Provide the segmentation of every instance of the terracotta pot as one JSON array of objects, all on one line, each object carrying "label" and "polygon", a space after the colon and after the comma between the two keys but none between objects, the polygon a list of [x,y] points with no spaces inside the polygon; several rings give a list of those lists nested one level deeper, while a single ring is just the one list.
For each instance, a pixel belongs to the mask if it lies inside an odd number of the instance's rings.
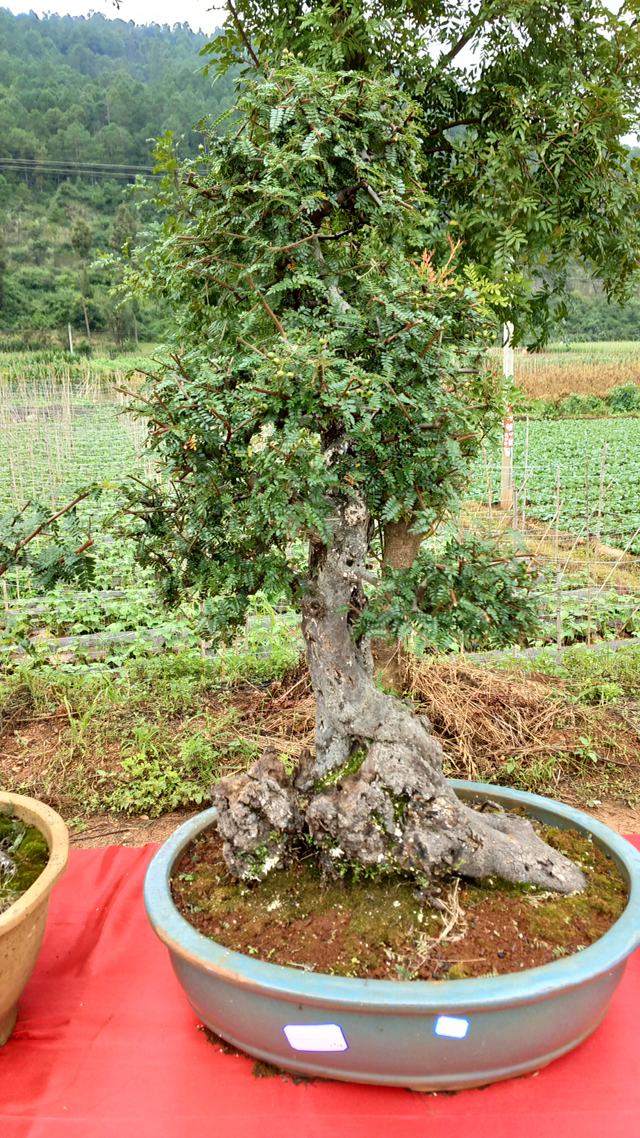
[{"label": "terracotta pot", "polygon": [[0,1047],[6,1042],[14,1027],[17,1011],[17,1002],[32,972],[44,934],[50,892],[66,867],[69,845],[67,828],[61,817],[51,808],[32,798],[12,793],[0,792],[0,811],[11,803],[15,815],[22,820],[37,827],[46,839],[49,849],[49,860],[44,870],[30,888],[0,916]]}]

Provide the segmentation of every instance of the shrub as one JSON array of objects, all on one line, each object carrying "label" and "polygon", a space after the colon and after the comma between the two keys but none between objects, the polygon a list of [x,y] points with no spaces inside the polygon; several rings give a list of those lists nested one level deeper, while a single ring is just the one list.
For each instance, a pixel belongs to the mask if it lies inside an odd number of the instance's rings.
[{"label": "shrub", "polygon": [[618,385],[611,389],[607,396],[607,401],[611,410],[623,412],[635,411],[640,410],[640,389],[635,383],[631,382],[622,385]]},{"label": "shrub", "polygon": [[588,414],[596,412],[607,413],[607,405],[599,396],[592,394],[586,395],[573,393],[560,402],[559,409],[561,414],[567,416],[571,416]]}]

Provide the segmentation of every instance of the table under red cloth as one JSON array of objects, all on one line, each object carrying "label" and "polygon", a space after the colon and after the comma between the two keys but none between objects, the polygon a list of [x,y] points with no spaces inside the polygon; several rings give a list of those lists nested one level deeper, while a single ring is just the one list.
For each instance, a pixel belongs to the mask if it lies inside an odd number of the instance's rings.
[{"label": "table under red cloth", "polygon": [[[17,1029],[0,1053],[0,1138],[239,1138],[396,1138],[401,1135],[449,1138],[640,1138],[640,956],[632,957],[608,1015],[588,1041],[537,1074],[453,1095],[431,1095],[402,1090],[333,1082],[296,1085],[279,1077],[255,1079],[248,1058],[224,1055],[208,1042],[173,975],[166,950],[149,929],[140,895],[144,870],[155,847],[72,850],[68,870],[53,892],[44,943],[35,970],[20,1003]],[[640,849],[640,836],[630,839]]]}]

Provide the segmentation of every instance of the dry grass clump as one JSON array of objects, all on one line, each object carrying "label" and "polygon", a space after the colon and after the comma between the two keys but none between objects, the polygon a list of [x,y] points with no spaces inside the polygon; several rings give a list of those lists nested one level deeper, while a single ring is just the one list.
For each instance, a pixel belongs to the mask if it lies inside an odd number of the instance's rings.
[{"label": "dry grass clump", "polygon": [[[522,679],[472,664],[460,658],[426,657],[421,660],[402,652],[398,659],[397,679],[417,710],[430,718],[434,734],[444,746],[446,775],[482,781],[488,780],[552,794],[562,787],[564,796],[583,798],[597,787],[613,789],[613,784],[636,782],[638,735],[633,726],[607,707],[580,706],[562,692],[562,681],[541,674]],[[268,746],[295,761],[306,746],[313,751],[315,701],[305,664],[298,671],[267,689],[228,693],[238,714],[236,730],[245,741],[252,739],[260,752]]]},{"label": "dry grass clump", "polygon": [[[441,741],[454,773],[460,777],[472,779],[492,773],[509,757],[552,752],[567,744],[566,732],[583,725],[584,714],[573,707],[569,708],[559,699],[551,699],[544,683],[532,681],[514,681],[498,673],[460,661],[437,658],[432,661],[407,661],[405,681],[410,695],[431,720],[434,733]],[[562,717],[562,729],[557,725]]]},{"label": "dry grass clump", "polygon": [[267,690],[260,688],[234,693],[232,697],[233,706],[239,713],[237,728],[238,737],[248,742],[255,741],[261,750],[270,746],[277,752],[297,759],[305,747],[314,748],[315,700],[306,663],[285,675],[282,681],[274,681]]},{"label": "dry grass clump", "polygon": [[545,398],[562,399],[573,393],[584,395],[604,396],[615,386],[632,382],[640,385],[640,360],[628,360],[624,362],[581,362],[569,359],[565,364],[542,357],[518,358],[515,365],[515,381],[531,398]]},{"label": "dry grass clump", "polygon": [[575,780],[590,785],[638,778],[637,733],[619,722],[607,708],[579,706],[559,693],[549,693],[550,677],[514,678],[458,660],[437,657],[419,661],[405,656],[405,687],[420,710],[432,721],[434,735],[441,741],[445,752],[445,774],[463,778],[495,781],[549,793],[562,785],[575,788]]}]

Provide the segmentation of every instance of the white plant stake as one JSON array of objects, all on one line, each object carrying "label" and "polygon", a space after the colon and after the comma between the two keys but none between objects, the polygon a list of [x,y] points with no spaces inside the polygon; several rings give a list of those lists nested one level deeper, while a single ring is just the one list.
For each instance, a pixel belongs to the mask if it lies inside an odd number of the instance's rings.
[{"label": "white plant stake", "polygon": [[[503,423],[501,481],[501,509],[507,510],[513,507],[513,417],[510,403],[507,403]],[[506,379],[513,379],[514,363],[514,357],[512,344],[513,332],[513,325],[508,322],[503,325],[503,374]]]},{"label": "white plant stake", "polygon": [[502,450],[501,479],[501,509],[506,510],[513,508],[513,417],[510,404],[507,404],[503,421]]}]

